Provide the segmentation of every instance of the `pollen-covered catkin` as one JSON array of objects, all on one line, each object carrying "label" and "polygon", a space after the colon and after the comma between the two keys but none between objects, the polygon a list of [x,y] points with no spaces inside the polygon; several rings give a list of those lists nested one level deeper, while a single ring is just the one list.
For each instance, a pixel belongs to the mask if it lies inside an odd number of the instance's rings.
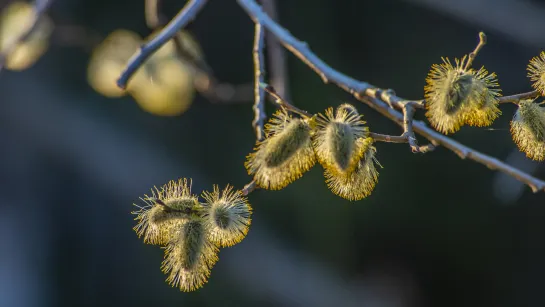
[{"label": "pollen-covered catkin", "polygon": [[339,196],[352,201],[363,199],[371,194],[378,180],[378,172],[375,167],[376,160],[375,156],[376,148],[372,146],[373,140],[372,138],[367,138],[363,140],[364,148],[364,155],[359,161],[354,171],[346,174],[335,174],[326,169],[324,171],[324,175],[326,179],[326,183],[333,193]]},{"label": "pollen-covered catkin", "polygon": [[294,118],[288,114],[286,110],[282,109],[275,113],[273,117],[265,127],[266,139],[260,142],[258,141],[254,152],[248,155],[245,165],[249,175],[252,175],[258,186],[265,189],[278,190],[283,188],[300,177],[314,165],[316,160],[311,141],[311,129],[306,119]]},{"label": "pollen-covered catkin", "polygon": [[368,128],[364,126],[365,122],[352,105],[346,104],[339,106],[334,115],[333,108],[329,108],[325,111],[325,115],[319,114],[313,119],[314,132],[313,135],[313,146],[318,160],[321,165],[331,173],[338,175],[350,173],[355,169],[358,163],[364,154],[365,146],[362,141],[368,134]]},{"label": "pollen-covered catkin", "polygon": [[528,76],[533,83],[532,86],[543,96],[545,96],[545,53],[543,50],[539,56],[532,58],[529,63],[527,68],[528,72]]},{"label": "pollen-covered catkin", "polygon": [[165,258],[162,265],[163,272],[169,274],[167,282],[185,292],[193,291],[202,287],[208,280],[212,268],[217,261],[218,247],[209,241],[206,234],[206,228],[202,219],[198,217],[192,217],[189,221],[184,224],[176,233],[165,249]]},{"label": "pollen-covered catkin", "polygon": [[453,66],[448,58],[443,58],[443,63],[433,65],[426,80],[425,95],[427,111],[426,116],[435,129],[445,134],[457,132],[464,124],[475,126],[488,126],[502,113],[497,106],[499,91],[495,73],[490,73],[484,68],[477,70],[466,68],[467,55],[460,60],[456,59]]},{"label": "pollen-covered catkin", "polygon": [[545,160],[545,108],[538,105],[531,100],[523,100],[519,102],[519,106],[511,122],[511,133],[514,141],[520,150],[526,154],[526,156],[534,160],[541,161]]},{"label": "pollen-covered catkin", "polygon": [[[172,233],[180,227],[186,221],[191,213],[195,213],[203,209],[196,196],[191,194],[191,182],[186,179],[180,179],[177,181],[171,181],[160,189],[152,190],[152,197],[144,196],[143,201],[147,204],[139,210],[133,213],[137,215],[135,219],[138,222],[134,229],[139,237],[143,237],[145,243],[160,245],[166,245],[172,237]],[[157,203],[155,199],[166,205],[166,207]]]},{"label": "pollen-covered catkin", "polygon": [[204,219],[204,223],[206,227],[209,240],[216,245],[223,247],[231,246],[238,243],[245,238],[248,232],[251,221],[251,215],[252,209],[248,203],[247,198],[243,196],[241,192],[233,189],[233,187],[228,185],[222,192],[217,185],[214,185],[212,192],[203,192],[202,197],[207,201],[204,205],[205,209]]}]

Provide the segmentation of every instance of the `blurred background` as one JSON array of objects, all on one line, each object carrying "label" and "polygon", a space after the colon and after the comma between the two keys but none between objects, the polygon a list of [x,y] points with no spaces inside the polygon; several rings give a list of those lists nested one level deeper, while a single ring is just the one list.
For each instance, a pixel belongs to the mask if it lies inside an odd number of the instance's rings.
[{"label": "blurred background", "polygon": [[[348,202],[327,190],[320,165],[282,191],[256,191],[248,197],[254,209],[252,228],[244,242],[223,250],[207,285],[194,293],[183,293],[165,283],[160,267],[163,255],[160,248],[143,244],[132,231],[134,203],[151,188],[181,177],[192,178],[194,193],[229,183],[240,189],[250,180],[242,163],[254,145],[251,103],[253,22],[234,1],[211,1],[188,28],[218,81],[238,86],[237,96],[227,89],[227,102],[209,97],[184,84],[185,92],[172,93],[174,109],[154,104],[153,98],[168,91],[160,87],[151,93],[101,94],[91,80],[105,80],[101,77],[88,77],[93,49],[115,30],[127,29],[144,38],[153,33],[146,25],[143,0],[54,1],[48,13],[52,23],[48,49],[24,71],[4,70],[0,73],[0,136],[3,144],[0,159],[0,306],[365,306],[382,307],[437,306],[545,306],[545,193],[537,194],[515,180],[457,156],[443,147],[424,155],[412,154],[406,144],[377,144],[377,157],[383,167],[373,195],[359,202]],[[545,48],[545,0],[385,0],[379,1],[321,0],[276,1],[279,21],[329,64],[354,78],[394,90],[404,98],[421,99],[428,69],[443,56],[460,57],[474,49],[479,31],[486,31],[489,41],[474,63],[496,73],[505,95],[531,90],[526,71],[527,62]],[[323,84],[318,76],[291,54],[287,54],[289,96],[295,105],[314,113],[344,102],[354,102],[374,132],[400,134],[400,128],[334,86]],[[526,159],[510,139],[509,122],[516,108],[505,104],[502,116],[489,129],[465,127],[452,138],[544,179],[545,166]],[[161,10],[169,20],[183,7],[185,1],[163,0]],[[2,28],[2,36],[21,27],[16,24]],[[267,103],[267,114],[271,115],[275,108]],[[11,2],[0,1],[3,9]]]}]

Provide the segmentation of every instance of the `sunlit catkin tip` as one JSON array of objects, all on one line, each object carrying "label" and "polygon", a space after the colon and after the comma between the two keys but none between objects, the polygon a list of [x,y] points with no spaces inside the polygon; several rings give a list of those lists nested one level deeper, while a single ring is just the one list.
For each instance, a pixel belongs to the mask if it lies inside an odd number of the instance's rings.
[{"label": "sunlit catkin tip", "polygon": [[542,96],[545,96],[545,51],[542,51],[539,55],[531,59],[528,65],[527,69],[530,80],[534,82],[532,85],[537,91],[539,91]]},{"label": "sunlit catkin tip", "polygon": [[[363,199],[371,194],[378,180],[378,172],[375,167],[375,154],[376,150],[374,146],[368,145],[366,148],[363,158],[358,162],[356,169],[352,172],[344,175],[334,174],[327,169],[325,169],[324,174],[328,186],[333,193],[339,196],[352,201]],[[366,139],[366,144],[371,144],[372,140],[371,138]]]},{"label": "sunlit catkin tip", "polygon": [[171,181],[159,189],[152,190],[152,197],[144,196],[143,201],[147,204],[139,210],[132,213],[137,215],[135,219],[138,222],[134,229],[138,236],[143,238],[144,242],[149,244],[166,245],[172,238],[174,232],[193,215],[197,215],[202,210],[202,206],[198,201],[197,196],[191,194],[191,183],[186,179],[180,179],[177,181]]},{"label": "sunlit catkin tip", "polygon": [[218,259],[217,255],[218,251],[218,247],[213,244],[207,239],[206,232],[206,228],[202,219],[197,217],[194,217],[183,225],[176,235],[169,243],[165,251],[165,258],[162,265],[162,269],[164,273],[169,274],[166,281],[171,285],[185,292],[193,291],[202,287],[207,281],[210,275],[210,271]]},{"label": "sunlit catkin tip", "polygon": [[258,186],[265,189],[278,190],[283,188],[300,177],[314,165],[316,160],[311,140],[311,129],[306,120],[291,117],[284,109],[277,111],[265,127],[266,138],[263,142],[258,142],[254,152],[248,155],[245,166],[249,174],[253,176]]},{"label": "sunlit catkin tip", "polygon": [[464,68],[467,59],[465,55],[461,60],[455,59],[455,67],[447,58],[443,59],[443,63],[433,65],[426,80],[425,93],[427,111],[426,116],[435,129],[445,134],[457,132],[463,124],[467,124],[479,126],[488,125],[499,116],[499,111],[496,98],[499,94],[498,86],[495,74],[490,74],[483,68],[477,70]]},{"label": "sunlit catkin tip", "polygon": [[325,111],[325,115],[319,114],[315,119],[315,129],[313,137],[313,145],[318,160],[323,167],[333,174],[349,173],[355,169],[364,152],[364,146],[359,140],[367,136],[368,132],[368,128],[364,126],[365,123],[354,107],[348,104],[343,104],[337,108],[336,113],[333,115],[333,108],[330,108]]},{"label": "sunlit catkin tip", "polygon": [[219,187],[215,185],[212,192],[203,192],[202,196],[206,201],[204,219],[205,224],[208,234],[209,240],[213,243],[223,247],[231,246],[238,243],[244,239],[248,232],[251,221],[251,216],[252,210],[246,199],[240,191],[233,190],[233,186],[227,186],[221,193]]},{"label": "sunlit catkin tip", "polygon": [[514,141],[520,150],[525,153],[528,158],[539,161],[545,160],[545,108],[538,105],[531,100],[524,100],[519,102],[519,107],[511,122],[511,133]]}]

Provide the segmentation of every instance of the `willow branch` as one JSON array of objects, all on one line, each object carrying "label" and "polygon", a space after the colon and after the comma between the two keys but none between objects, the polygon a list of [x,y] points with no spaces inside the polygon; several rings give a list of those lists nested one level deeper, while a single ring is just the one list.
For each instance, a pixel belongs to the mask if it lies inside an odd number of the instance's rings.
[{"label": "willow branch", "polygon": [[540,94],[538,91],[534,90],[534,91],[523,93],[507,96],[503,96],[498,98],[499,103],[510,103],[517,104],[521,100],[528,99],[532,99],[536,98],[540,96]]},{"label": "willow branch", "polygon": [[51,5],[53,1],[51,0],[36,0],[34,4],[34,13],[31,20],[29,22],[27,28],[23,31],[21,35],[6,43],[6,46],[2,50],[0,54],[0,72],[5,65],[8,56],[15,51],[18,46],[22,43],[29,39],[32,34],[35,30],[41,19]]},{"label": "willow branch", "polygon": [[[237,0],[253,20],[262,24],[271,33],[276,36],[283,45],[318,74],[325,83],[332,82],[386,117],[402,126],[404,117],[402,113],[390,107],[389,105],[402,109],[407,100],[401,98],[392,93],[386,93],[387,103],[381,96],[378,100],[375,95],[380,91],[373,91],[374,87],[369,83],[356,80],[339,72],[328,65],[320,59],[310,50],[306,44],[298,40],[264,13],[260,6],[252,0]],[[533,192],[545,191],[545,182],[513,167],[497,159],[477,151],[433,130],[420,121],[413,121],[413,128],[415,132],[429,140],[434,145],[440,145],[454,152],[462,159],[469,159],[484,165],[493,170],[504,172],[529,186]]]},{"label": "willow branch", "polygon": [[261,24],[255,22],[255,32],[253,50],[254,74],[254,103],[253,107],[254,115],[254,119],[252,122],[256,135],[257,141],[262,141],[264,138],[264,123],[266,115],[264,108],[265,92],[261,85],[264,81],[265,68],[264,67],[264,56],[263,52],[265,39],[265,34]]},{"label": "willow branch", "polygon": [[142,45],[138,51],[130,58],[127,66],[117,81],[117,85],[121,88],[126,88],[128,82],[137,69],[157,50],[175,36],[180,29],[184,27],[195,18],[198,13],[204,6],[207,2],[207,0],[190,0],[184,7],[166,26],[159,34],[146,44]]},{"label": "willow branch", "polygon": [[474,59],[475,59],[480,50],[486,45],[487,40],[486,36],[484,32],[480,32],[479,35],[479,42],[475,49],[469,54],[467,62],[466,62],[464,70],[466,70],[470,68]]}]

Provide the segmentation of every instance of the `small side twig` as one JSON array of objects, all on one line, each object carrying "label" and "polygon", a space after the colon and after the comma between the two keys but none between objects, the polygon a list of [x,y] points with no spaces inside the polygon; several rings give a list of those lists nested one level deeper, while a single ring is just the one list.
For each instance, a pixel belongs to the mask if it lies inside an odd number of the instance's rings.
[{"label": "small side twig", "polygon": [[264,56],[263,52],[265,39],[265,34],[261,24],[255,22],[255,32],[253,50],[254,74],[254,92],[255,98],[253,107],[254,115],[254,119],[252,122],[256,135],[257,140],[261,141],[265,138],[264,131],[264,123],[266,115],[264,107],[265,97],[265,92],[261,85],[264,81],[265,68],[264,63]]},{"label": "small side twig", "polygon": [[471,66],[473,61],[479,52],[486,44],[487,40],[486,36],[484,32],[480,32],[479,35],[479,42],[475,49],[469,55],[466,63],[464,69],[465,70],[469,69]]},{"label": "small side twig", "polygon": [[538,91],[534,90],[534,91],[523,93],[512,95],[499,97],[498,99],[499,103],[509,103],[518,104],[520,100],[528,99],[532,99],[540,96],[540,94]]},{"label": "small side twig", "polygon": [[371,132],[370,131],[369,136],[369,137],[373,138],[375,141],[379,142],[398,143],[407,143],[408,141],[407,137],[403,136],[395,136],[382,134]]},{"label": "small side twig", "polygon": [[275,89],[275,88],[268,84],[262,83],[260,85],[265,91],[266,92],[274,98],[277,105],[284,108],[289,111],[300,115],[303,117],[309,118],[313,116],[312,114],[297,107],[290,103],[278,94],[278,93]]},{"label": "small side twig", "polygon": [[404,105],[402,109],[403,113],[403,127],[404,131],[402,135],[406,137],[412,152],[415,153],[425,153],[434,150],[435,146],[432,144],[428,144],[423,146],[419,146],[417,139],[414,132],[413,125],[415,110],[415,104],[409,102]]},{"label": "small side twig", "polygon": [[121,88],[126,88],[128,82],[132,76],[141,65],[147,59],[157,50],[176,35],[179,30],[184,27],[195,18],[198,13],[204,6],[207,2],[207,0],[190,0],[184,7],[166,26],[159,34],[146,44],[142,45],[138,51],[130,58],[127,66],[117,81],[117,85]]},{"label": "small side twig", "polygon": [[16,48],[22,43],[29,39],[32,34],[35,30],[41,19],[45,13],[52,3],[52,0],[36,0],[34,4],[34,14],[32,15],[32,19],[28,24],[27,28],[23,31],[21,35],[6,43],[6,46],[2,50],[0,54],[0,72],[4,67],[8,56],[15,51]]},{"label": "small side twig", "polygon": [[254,179],[250,183],[246,184],[242,190],[242,194],[245,196],[246,196],[251,193],[256,189],[257,189],[257,185]]}]

